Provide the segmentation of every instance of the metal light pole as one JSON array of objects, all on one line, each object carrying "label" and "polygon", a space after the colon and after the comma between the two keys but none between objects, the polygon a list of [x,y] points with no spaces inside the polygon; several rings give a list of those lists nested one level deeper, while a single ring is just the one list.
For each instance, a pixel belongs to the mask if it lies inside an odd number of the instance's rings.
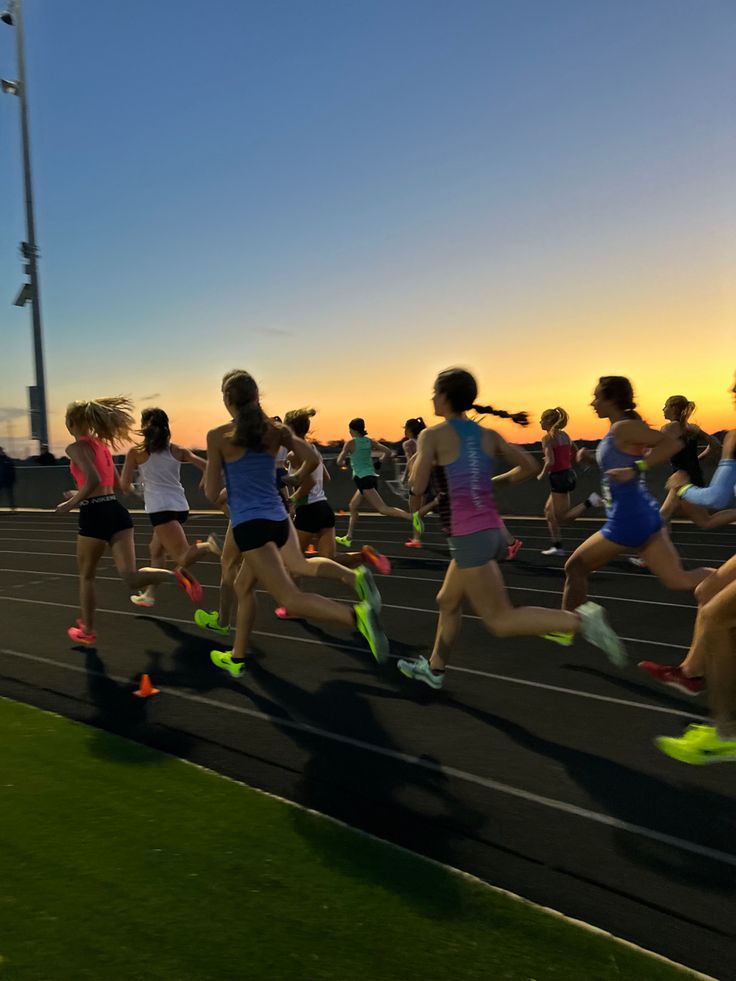
[{"label": "metal light pole", "polygon": [[37,259],[38,251],[36,243],[32,188],[26,78],[21,0],[9,0],[7,9],[0,17],[4,23],[15,28],[18,77],[17,81],[2,80],[2,88],[6,93],[15,95],[20,99],[21,132],[24,178],[27,240],[21,244],[21,254],[23,258],[28,281],[21,289],[15,301],[16,305],[22,306],[31,299],[36,388],[31,390],[31,407],[32,437],[39,440],[41,454],[48,452],[49,442],[47,407]]}]

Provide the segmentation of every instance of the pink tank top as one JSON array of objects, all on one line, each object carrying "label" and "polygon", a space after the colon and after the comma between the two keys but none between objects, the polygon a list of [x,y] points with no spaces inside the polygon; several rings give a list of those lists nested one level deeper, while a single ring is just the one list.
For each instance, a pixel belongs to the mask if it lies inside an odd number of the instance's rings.
[{"label": "pink tank top", "polygon": [[[80,437],[78,442],[88,444],[94,455],[94,464],[99,474],[101,487],[113,487],[115,470],[110,450],[105,444],[91,437]],[[85,485],[86,478],[85,473],[72,461],[70,465],[70,471],[78,489]]]},{"label": "pink tank top", "polygon": [[552,448],[554,457],[554,462],[549,471],[551,473],[567,470],[571,469],[572,463],[572,444],[569,440],[565,442],[553,444]]}]

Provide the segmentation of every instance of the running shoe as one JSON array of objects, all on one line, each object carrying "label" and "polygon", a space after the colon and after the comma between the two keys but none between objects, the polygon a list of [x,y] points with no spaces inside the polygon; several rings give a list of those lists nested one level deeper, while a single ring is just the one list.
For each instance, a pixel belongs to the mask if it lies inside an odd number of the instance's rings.
[{"label": "running shoe", "polygon": [[134,605],[147,608],[153,607],[155,604],[155,598],[146,594],[145,592],[130,595],[130,600]]},{"label": "running shoe", "polygon": [[419,539],[411,538],[404,543],[405,547],[418,549],[422,548],[422,543]]},{"label": "running shoe", "polygon": [[425,529],[425,523],[417,511],[412,514],[412,526],[414,530],[416,539],[420,539]]},{"label": "running shoe", "polygon": [[351,539],[346,536],[336,536],[336,542],[341,545],[345,547],[351,547],[352,543],[352,539]]},{"label": "running shoe", "polygon": [[183,567],[180,567],[173,571],[178,584],[184,590],[191,602],[197,604],[202,601],[203,595],[203,588],[196,578]]},{"label": "running shoe", "polygon": [[303,618],[296,616],[290,615],[285,607],[279,607],[275,609],[275,613],[276,617],[282,620],[298,620]]},{"label": "running shoe", "polygon": [[387,575],[391,574],[392,568],[390,560],[384,555],[369,545],[362,546],[360,554],[366,564],[372,566],[380,575]]},{"label": "running shoe", "polygon": [[389,660],[389,647],[387,638],[381,626],[377,615],[368,602],[362,601],[354,606],[354,610],[356,618],[356,628],[366,639],[373,655],[378,664],[383,665]]},{"label": "running shoe", "polygon": [[637,568],[646,569],[648,568],[646,562],[638,556],[630,556],[628,559],[629,563]]},{"label": "running shoe", "polygon": [[233,661],[232,656],[232,651],[221,651],[213,650],[210,654],[211,661],[216,666],[229,672],[232,677],[240,677],[245,667],[245,661]]},{"label": "running shoe", "polygon": [[541,636],[545,639],[558,644],[561,646],[568,647],[572,646],[574,639],[574,633],[570,632],[551,632]]},{"label": "running shoe", "polygon": [[706,690],[705,678],[701,677],[687,677],[679,666],[665,665],[650,661],[640,661],[637,666],[648,673],[655,681],[689,695],[694,696]]},{"label": "running shoe", "polygon": [[89,646],[96,644],[97,638],[95,631],[88,631],[81,619],[78,619],[75,626],[68,628],[67,633],[69,637],[73,642]]},{"label": "running shoe", "polygon": [[522,547],[523,543],[520,539],[516,538],[507,546],[506,561],[513,561],[521,547]]},{"label": "running shoe", "polygon": [[359,566],[355,571],[355,576],[354,581],[355,591],[360,601],[365,601],[377,615],[381,612],[382,606],[382,601],[380,593],[376,585],[371,571],[366,566]]},{"label": "running shoe", "polygon": [[542,556],[547,556],[564,557],[567,553],[565,550],[559,547],[552,545],[546,549],[541,551]]},{"label": "running shoe", "polygon": [[220,625],[218,611],[208,612],[202,609],[196,609],[194,616],[194,621],[199,627],[219,635],[227,635],[230,631],[229,627],[224,627]]},{"label": "running shoe", "polygon": [[596,492],[592,492],[586,499],[590,506],[595,508],[600,507],[604,505],[604,501],[602,497]]},{"label": "running shoe", "polygon": [[662,736],[655,738],[655,744],[665,754],[681,762],[693,765],[702,765],[726,762],[736,762],[736,739],[722,739],[714,727],[700,724],[691,724],[680,738]]},{"label": "running shoe", "polygon": [[581,631],[584,638],[590,643],[604,651],[613,664],[619,667],[624,667],[628,662],[626,651],[623,644],[608,622],[605,610],[598,604],[591,602],[586,602],[577,608],[576,613],[581,617]]},{"label": "running shoe", "polygon": [[223,538],[215,533],[210,533],[208,536],[207,541],[210,551],[218,557],[221,557],[223,552],[224,544]]},{"label": "running shoe", "polygon": [[422,681],[430,687],[436,690],[442,688],[444,683],[444,673],[434,673],[430,667],[429,662],[423,655],[415,659],[399,659],[397,663],[398,669],[404,676],[413,680]]}]

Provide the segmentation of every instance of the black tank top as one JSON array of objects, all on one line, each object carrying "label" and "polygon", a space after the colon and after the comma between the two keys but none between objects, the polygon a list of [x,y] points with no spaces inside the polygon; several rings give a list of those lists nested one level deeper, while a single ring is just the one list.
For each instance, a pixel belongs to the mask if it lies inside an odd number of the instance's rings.
[{"label": "black tank top", "polygon": [[673,472],[680,470],[686,471],[689,477],[691,483],[697,486],[704,486],[704,481],[700,464],[698,457],[698,447],[699,435],[697,434],[687,436],[685,441],[685,445],[682,449],[672,456],[670,461]]}]

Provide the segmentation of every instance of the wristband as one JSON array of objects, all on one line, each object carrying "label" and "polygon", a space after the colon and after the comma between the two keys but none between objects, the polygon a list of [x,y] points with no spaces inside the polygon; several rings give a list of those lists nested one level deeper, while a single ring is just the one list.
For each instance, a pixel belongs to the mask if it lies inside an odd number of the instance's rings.
[{"label": "wristband", "polygon": [[644,472],[649,469],[649,465],[645,459],[636,459],[633,465],[633,469],[638,472]]},{"label": "wristband", "polygon": [[688,483],[677,489],[676,493],[678,497],[682,498],[685,492],[693,486],[694,484]]}]

